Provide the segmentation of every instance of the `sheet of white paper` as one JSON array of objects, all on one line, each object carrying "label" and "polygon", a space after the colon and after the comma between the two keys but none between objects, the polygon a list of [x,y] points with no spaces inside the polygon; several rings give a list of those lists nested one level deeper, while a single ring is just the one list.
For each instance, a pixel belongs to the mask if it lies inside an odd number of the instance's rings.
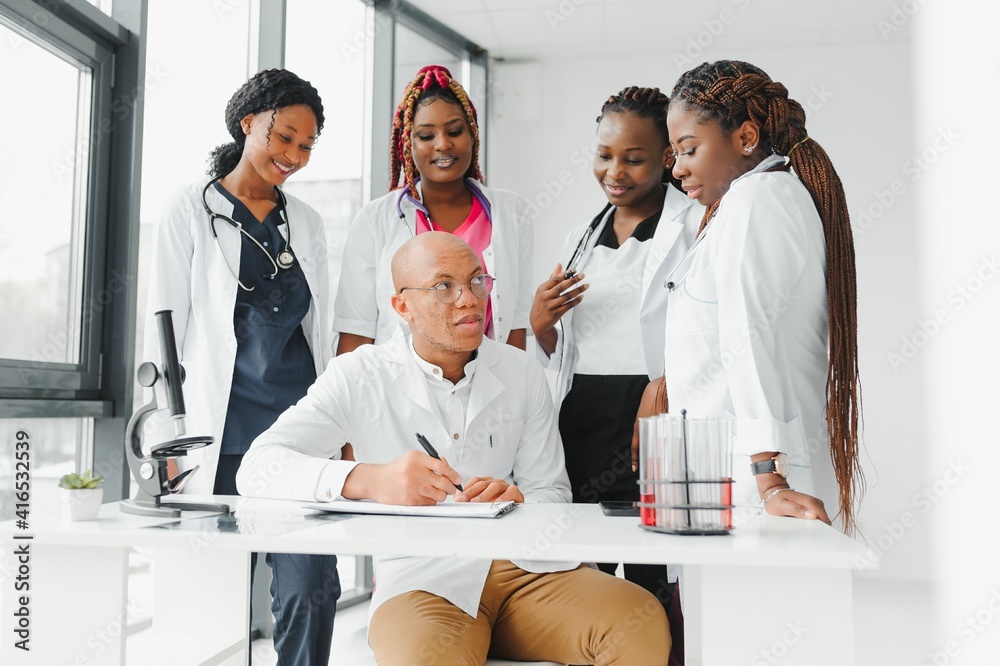
[{"label": "sheet of white paper", "polygon": [[494,502],[445,502],[428,506],[415,506],[383,504],[367,500],[356,501],[350,500],[339,500],[331,502],[305,504],[305,508],[327,512],[342,513],[420,516],[463,518],[493,518],[504,514],[514,509],[516,503],[512,501]]}]

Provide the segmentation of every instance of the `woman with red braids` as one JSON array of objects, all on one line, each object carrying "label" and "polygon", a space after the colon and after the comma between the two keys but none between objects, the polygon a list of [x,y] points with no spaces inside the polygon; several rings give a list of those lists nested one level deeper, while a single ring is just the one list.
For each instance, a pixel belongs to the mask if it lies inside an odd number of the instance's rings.
[{"label": "woman with red braids", "polygon": [[[672,92],[667,122],[676,161],[673,171],[689,198],[707,206],[695,244],[668,277],[665,343],[665,377],[660,380],[669,410],[694,416],[725,415],[736,422],[734,503],[763,506],[767,513],[832,522],[820,497],[836,498],[844,531],[855,528],[855,504],[863,486],[859,449],[860,384],[858,375],[855,264],[852,237],[843,186],[825,150],[807,134],[803,106],[788,97],[788,90],[755,66],[737,60],[704,64],[682,75]],[[640,415],[653,411],[655,384],[647,389]]]},{"label": "woman with red braids", "polygon": [[366,343],[381,343],[391,338],[402,321],[388,305],[394,291],[390,271],[391,258],[399,247],[410,237],[432,230],[450,232],[464,239],[478,255],[484,269],[495,281],[487,305],[483,326],[486,336],[524,349],[532,295],[530,279],[534,241],[526,201],[515,193],[485,187],[478,162],[479,138],[477,114],[465,91],[445,67],[433,65],[422,68],[406,88],[394,116],[391,139],[390,193],[364,206],[352,224],[346,244],[340,285],[335,303],[334,330],[340,333],[337,354],[344,353]]}]

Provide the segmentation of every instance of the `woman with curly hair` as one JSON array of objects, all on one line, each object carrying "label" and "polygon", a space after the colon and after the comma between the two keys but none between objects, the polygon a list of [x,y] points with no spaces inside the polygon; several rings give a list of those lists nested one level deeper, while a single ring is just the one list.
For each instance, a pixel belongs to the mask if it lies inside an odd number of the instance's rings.
[{"label": "woman with curly hair", "polygon": [[[230,99],[224,116],[232,142],[216,148],[211,157],[210,178],[184,190],[156,229],[148,304],[148,323],[158,310],[172,310],[179,356],[185,367],[189,431],[213,436],[216,443],[179,459],[189,467],[200,465],[185,489],[196,494],[237,495],[235,474],[251,442],[306,392],[333,354],[326,325],[328,306],[327,250],[320,214],[280,188],[289,176],[306,166],[324,124],[323,105],[315,87],[287,70],[265,70],[252,77]],[[272,570],[272,610],[275,617],[274,642],[279,664],[328,664],[339,585],[335,556],[267,554],[267,561]],[[145,358],[160,358],[155,325],[146,323]]]},{"label": "woman with curly hair", "polygon": [[403,322],[388,305],[394,291],[390,270],[391,257],[407,239],[431,230],[451,232],[466,241],[477,254],[485,271],[494,280],[483,323],[486,336],[524,349],[532,296],[531,280],[533,237],[527,201],[512,192],[485,187],[479,165],[479,130],[477,113],[464,89],[445,67],[434,65],[423,67],[407,86],[394,116],[391,138],[390,193],[364,206],[353,221],[345,247],[342,274],[335,305],[334,331],[339,332],[338,354],[350,351],[362,344],[386,342]]}]

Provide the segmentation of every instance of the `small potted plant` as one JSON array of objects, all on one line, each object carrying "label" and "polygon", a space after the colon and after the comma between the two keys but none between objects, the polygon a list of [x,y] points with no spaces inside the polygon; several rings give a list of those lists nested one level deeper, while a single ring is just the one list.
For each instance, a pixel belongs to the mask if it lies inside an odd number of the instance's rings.
[{"label": "small potted plant", "polygon": [[93,520],[97,518],[103,499],[102,476],[91,476],[91,471],[87,470],[82,476],[75,473],[66,474],[60,479],[59,488],[60,502],[64,519],[71,521]]}]

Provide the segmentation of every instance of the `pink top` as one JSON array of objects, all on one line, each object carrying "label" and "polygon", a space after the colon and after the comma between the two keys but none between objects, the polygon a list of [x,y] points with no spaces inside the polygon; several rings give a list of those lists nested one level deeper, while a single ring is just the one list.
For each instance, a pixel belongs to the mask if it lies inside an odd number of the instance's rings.
[{"label": "pink top", "polygon": [[[484,250],[491,244],[492,226],[491,221],[485,210],[476,196],[472,196],[472,207],[467,218],[453,233],[464,241],[473,249],[485,271],[486,264],[483,257]],[[423,211],[417,210],[417,235],[429,231],[445,231],[442,228],[427,218]],[[484,332],[488,337],[493,338],[493,323],[491,302],[487,298]]]}]

